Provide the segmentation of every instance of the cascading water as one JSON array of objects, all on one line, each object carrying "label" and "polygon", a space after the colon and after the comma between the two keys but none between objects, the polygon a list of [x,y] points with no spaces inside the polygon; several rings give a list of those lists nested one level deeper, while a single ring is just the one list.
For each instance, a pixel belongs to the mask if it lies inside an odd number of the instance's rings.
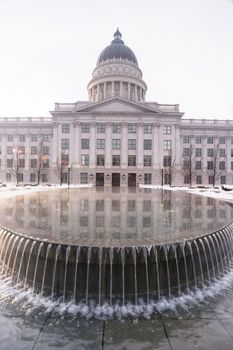
[{"label": "cascading water", "polygon": [[[170,221],[171,215],[167,216],[166,206],[170,207],[165,202],[173,196],[178,211],[171,220],[177,221],[176,216],[182,217],[181,209],[184,195],[177,199],[175,194],[158,192],[155,197],[155,192],[131,194],[127,197],[124,193],[114,198],[112,193],[101,197],[101,193],[91,192],[97,197],[94,207],[87,194],[84,198],[82,192],[60,191],[62,198],[61,204],[65,209],[58,215],[67,223],[57,237],[56,218],[53,227],[50,221],[48,227],[44,224],[49,236],[44,231],[41,240],[37,230],[25,232],[27,228],[25,223],[21,233],[17,233],[14,227],[10,229],[5,226],[0,230],[0,254],[1,272],[5,279],[10,277],[17,288],[31,289],[32,294],[36,293],[42,297],[59,298],[64,302],[83,303],[87,305],[94,303],[102,306],[106,303],[111,306],[117,304],[124,306],[129,302],[137,305],[143,302],[148,305],[151,301],[159,301],[164,298],[170,299],[183,294],[190,294],[209,285],[213,282],[222,278],[231,267],[233,241],[232,208],[226,205],[226,211],[229,224],[225,225],[220,219],[213,232],[209,232],[207,224],[196,233],[194,225],[187,233],[186,216],[176,228]],[[67,208],[73,207],[64,205],[64,197],[68,201],[78,202],[77,213],[73,219],[75,228],[68,237],[62,238],[68,229],[67,220]],[[124,208],[128,200],[128,210],[120,211],[118,203]],[[87,207],[96,209],[87,216]],[[151,203],[156,203],[155,208],[148,204],[150,198]],[[5,217],[0,212],[0,222]],[[141,211],[137,212],[137,201]],[[192,203],[192,195],[188,198]],[[135,220],[141,216],[143,220]],[[113,223],[109,230],[109,222]],[[141,205],[143,200],[144,212]],[[132,205],[133,199],[136,204]],[[52,212],[51,216],[57,214]]]}]

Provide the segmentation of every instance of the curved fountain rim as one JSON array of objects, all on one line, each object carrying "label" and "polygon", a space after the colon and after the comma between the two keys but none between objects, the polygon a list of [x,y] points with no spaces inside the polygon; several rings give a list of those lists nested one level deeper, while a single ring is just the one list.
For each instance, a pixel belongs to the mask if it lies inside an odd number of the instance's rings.
[{"label": "curved fountain rim", "polygon": [[2,230],[20,237],[41,243],[41,242],[58,246],[60,245],[64,247],[69,247],[80,248],[89,249],[87,248],[100,249],[117,250],[119,251],[122,249],[133,249],[131,248],[138,249],[147,248],[149,251],[153,247],[170,246],[179,244],[183,243],[184,244],[188,242],[192,242],[197,240],[203,238],[207,237],[224,230],[228,229],[232,224],[233,226],[233,221],[228,224],[214,231],[206,233],[194,238],[185,239],[181,240],[158,244],[139,245],[139,246],[135,245],[127,246],[101,246],[89,245],[91,246],[85,245],[77,245],[60,242],[50,240],[41,239],[34,237],[28,236],[19,232],[17,232],[7,227],[0,225],[0,230]]}]

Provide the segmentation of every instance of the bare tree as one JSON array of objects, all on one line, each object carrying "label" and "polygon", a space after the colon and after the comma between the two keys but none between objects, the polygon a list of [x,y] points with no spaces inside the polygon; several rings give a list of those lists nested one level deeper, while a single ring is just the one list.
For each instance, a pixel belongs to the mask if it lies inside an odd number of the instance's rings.
[{"label": "bare tree", "polygon": [[175,179],[177,169],[176,168],[176,163],[175,158],[172,162],[172,157],[170,156],[165,156],[164,158],[164,162],[163,167],[164,165],[164,171],[165,183],[170,185],[171,187],[174,177]]},{"label": "bare tree", "polygon": [[20,165],[20,156],[22,152],[21,151],[19,147],[18,146],[14,148],[13,149],[12,169],[11,167],[10,171],[15,177],[16,179],[16,184],[18,187],[19,181],[19,177],[20,171],[19,173]]},{"label": "bare tree", "polygon": [[60,186],[63,182],[65,177],[65,173],[67,173],[68,166],[69,162],[69,155],[64,154],[66,153],[61,153],[61,157],[57,157],[56,166],[56,170],[59,178],[60,184]]},{"label": "bare tree", "polygon": [[183,170],[184,178],[185,176],[188,180],[187,183],[189,183],[190,187],[192,186],[194,178],[196,174],[195,156],[195,150],[193,146],[193,145],[190,144],[190,147],[186,150],[188,150],[186,154],[184,154],[182,170]]},{"label": "bare tree", "polygon": [[[220,161],[220,153],[219,144],[218,144],[214,147],[213,152],[213,158],[212,171],[211,169],[210,173],[213,177],[213,186],[217,185],[216,184],[216,183],[222,174],[225,167],[222,169],[221,170]],[[225,157],[224,155],[224,159],[225,161]],[[208,170],[210,170],[209,168]]]},{"label": "bare tree", "polygon": [[37,185],[39,185],[41,181],[42,176],[47,173],[47,171],[46,160],[48,159],[48,155],[44,153],[43,141],[41,141],[38,146],[37,153],[37,167],[35,170],[35,171],[37,175]]}]

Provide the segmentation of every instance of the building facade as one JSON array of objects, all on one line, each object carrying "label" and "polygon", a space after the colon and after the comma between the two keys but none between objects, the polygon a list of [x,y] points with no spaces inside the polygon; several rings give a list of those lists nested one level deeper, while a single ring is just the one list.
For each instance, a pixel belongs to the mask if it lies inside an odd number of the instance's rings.
[{"label": "building facade", "polygon": [[136,56],[130,48],[124,44],[121,33],[117,30],[111,43],[100,54],[88,86],[88,101],[80,101],[73,103],[55,103],[55,109],[51,112],[51,118],[4,118],[0,120],[0,182],[35,183],[92,183],[98,186],[135,186],[139,184],[172,185],[217,185],[233,182],[233,120],[184,119],[178,105],[164,104],[146,101],[147,85],[143,80]]}]

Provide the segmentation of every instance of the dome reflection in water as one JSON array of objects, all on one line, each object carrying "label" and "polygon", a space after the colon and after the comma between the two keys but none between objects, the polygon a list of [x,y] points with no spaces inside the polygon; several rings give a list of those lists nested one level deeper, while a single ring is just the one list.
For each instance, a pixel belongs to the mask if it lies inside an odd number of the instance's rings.
[{"label": "dome reflection in water", "polygon": [[202,288],[221,278],[229,270],[232,259],[232,224],[233,212],[230,205],[208,198],[175,191],[139,189],[132,191],[120,190],[115,192],[91,189],[63,189],[18,196],[3,201],[0,211],[1,237],[1,273],[23,288],[31,287],[33,293],[54,298],[61,297],[64,301],[83,302],[88,303],[93,300],[101,305],[106,301],[111,305],[118,302],[122,305],[129,301],[136,304],[142,299],[147,303],[159,300],[164,296],[169,298]]}]

